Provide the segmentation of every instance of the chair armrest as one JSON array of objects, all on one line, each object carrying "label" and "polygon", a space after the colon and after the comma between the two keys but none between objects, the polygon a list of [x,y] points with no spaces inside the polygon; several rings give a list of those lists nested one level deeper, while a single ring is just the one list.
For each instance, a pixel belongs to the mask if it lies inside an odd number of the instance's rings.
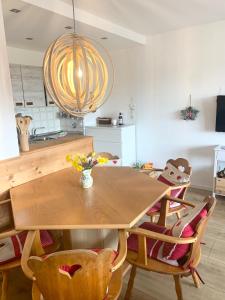
[{"label": "chair armrest", "polygon": [[0,233],[0,240],[8,237],[11,237],[23,231],[18,231],[14,229],[11,230],[6,230]]},{"label": "chair armrest", "polygon": [[29,279],[34,280],[34,275],[32,271],[29,267],[28,264],[28,260],[31,255],[33,243],[34,243],[37,232],[35,231],[29,231],[27,235],[27,237],[23,248],[21,260],[21,267],[24,273]]},{"label": "chair armrest", "polygon": [[128,230],[129,233],[143,236],[146,238],[150,238],[155,240],[159,240],[165,242],[173,244],[191,244],[197,241],[197,237],[181,238],[170,236],[164,234],[158,233],[148,230],[141,228],[133,228]]},{"label": "chair armrest", "polygon": [[166,195],[162,200],[162,201],[166,200],[164,201],[169,201],[167,200],[179,203],[185,205],[189,206],[194,208],[195,206],[194,204],[188,201],[177,198],[169,197],[171,196]]},{"label": "chair armrest", "polygon": [[126,231],[121,229],[120,231],[119,229],[119,245],[118,249],[119,253],[113,264],[112,272],[113,272],[120,268],[124,262],[126,258],[127,252],[127,235]]},{"label": "chair armrest", "polygon": [[177,185],[171,186],[170,185],[170,190],[174,190],[186,188],[190,186],[190,182],[186,183],[183,183],[182,185],[182,183]]}]

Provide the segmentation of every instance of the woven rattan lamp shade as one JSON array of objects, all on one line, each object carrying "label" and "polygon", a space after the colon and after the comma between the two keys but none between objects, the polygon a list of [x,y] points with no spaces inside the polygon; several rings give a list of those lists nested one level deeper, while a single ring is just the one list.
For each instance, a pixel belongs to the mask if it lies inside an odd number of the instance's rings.
[{"label": "woven rattan lamp shade", "polygon": [[91,40],[73,33],[69,33],[61,36],[49,46],[44,59],[44,80],[47,91],[56,104],[62,110],[74,116],[81,117],[90,112],[95,112],[106,100],[109,96],[111,92],[113,84],[114,76],[113,66],[110,57],[105,49],[99,44]]}]

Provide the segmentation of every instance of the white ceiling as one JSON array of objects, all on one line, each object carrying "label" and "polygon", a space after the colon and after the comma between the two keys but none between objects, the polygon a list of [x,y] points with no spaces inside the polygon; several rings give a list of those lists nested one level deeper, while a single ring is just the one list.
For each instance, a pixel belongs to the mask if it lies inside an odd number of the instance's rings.
[{"label": "white ceiling", "polygon": [[[74,23],[71,19],[44,9],[31,5],[19,0],[2,0],[3,4],[3,12],[5,27],[6,37],[8,45],[14,47],[39,51],[45,51],[51,42],[64,33],[73,31],[71,30],[67,30],[63,27],[70,25],[71,27]],[[111,50],[118,50],[132,47],[137,45],[135,42],[93,27],[86,24],[77,22],[77,31],[78,33],[95,39],[108,49]],[[16,14],[9,11],[13,8],[21,9],[21,13]],[[33,37],[32,42],[25,39],[26,37]],[[108,37],[108,40],[102,40],[101,37]]]},{"label": "white ceiling", "polygon": [[[225,19],[225,0],[75,0],[76,6],[93,14],[111,21],[112,22],[143,34],[148,35],[165,32],[172,30],[194,25],[198,25]],[[72,0],[61,0],[70,4]]]},{"label": "white ceiling", "polygon": [[[77,18],[81,22],[77,22],[77,29],[78,33],[97,39],[109,50],[118,50],[135,46],[140,40],[144,40],[149,35],[166,32],[175,29],[217,21],[225,19],[225,0],[74,0],[77,9]],[[41,51],[44,51],[52,41],[60,35],[67,31],[63,28],[68,25],[72,25],[72,11],[70,7],[72,0],[2,0],[7,42],[11,46]],[[15,14],[9,11],[12,7],[21,9],[21,13]],[[61,13],[62,4],[64,5],[66,13]],[[32,37],[34,41],[27,41],[25,37]],[[108,40],[100,40],[104,36],[108,37]],[[58,11],[54,9],[58,6]]]}]

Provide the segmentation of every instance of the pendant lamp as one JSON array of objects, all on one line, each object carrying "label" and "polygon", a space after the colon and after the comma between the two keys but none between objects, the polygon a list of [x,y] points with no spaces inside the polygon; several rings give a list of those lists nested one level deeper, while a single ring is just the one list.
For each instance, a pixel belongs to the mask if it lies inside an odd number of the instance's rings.
[{"label": "pendant lamp", "polygon": [[61,110],[73,116],[82,117],[90,112],[95,112],[108,98],[112,90],[114,79],[114,71],[111,59],[105,48],[95,41],[79,35],[75,31],[75,11],[74,0],[72,0],[73,8],[74,32],[62,35],[59,38],[52,42],[46,52],[43,65],[44,73],[44,81],[46,89],[50,96]]}]

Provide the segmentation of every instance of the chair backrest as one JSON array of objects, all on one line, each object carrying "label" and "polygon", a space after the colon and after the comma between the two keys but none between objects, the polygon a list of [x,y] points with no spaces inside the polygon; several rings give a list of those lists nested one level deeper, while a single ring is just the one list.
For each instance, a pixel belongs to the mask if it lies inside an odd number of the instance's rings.
[{"label": "chair backrest", "polygon": [[110,154],[112,153],[106,152],[101,152],[96,154],[98,155],[96,156],[100,155],[98,156],[102,156],[109,159],[109,160],[118,159],[119,159],[119,157],[115,155]]},{"label": "chair backrest", "polygon": [[38,257],[29,257],[28,264],[33,273],[36,280],[35,282],[45,300],[68,300],[66,299],[75,300],[101,300],[105,299],[112,274],[113,251],[109,249],[105,249],[98,253],[98,254],[93,251],[87,250],[80,250],[64,251],[52,254],[43,259]]},{"label": "chair backrest", "polygon": [[192,171],[192,168],[189,163],[188,160],[187,160],[183,158],[177,158],[176,160],[170,159],[166,162],[169,163],[179,170],[188,175],[191,175]]},{"label": "chair backrest", "polygon": [[216,205],[217,200],[213,197],[208,196],[208,197],[205,198],[204,202],[206,202],[207,215],[204,219],[203,217],[197,226],[196,231],[196,233],[197,241],[191,245],[189,256],[184,266],[185,267],[192,265],[194,268],[199,262],[199,258],[197,255],[198,253],[202,253],[198,250],[200,250],[201,244],[209,219],[212,215]]},{"label": "chair backrest", "polygon": [[[192,169],[187,160],[183,158],[179,158],[175,160],[172,159],[168,160],[165,168],[162,172],[158,178],[158,180],[170,186],[178,186],[181,184],[186,184],[190,183],[190,178],[192,170]],[[171,197],[183,199],[185,195],[187,189],[185,188],[179,188],[171,191]]]},{"label": "chair backrest", "polygon": [[101,156],[107,158],[108,158],[108,162],[102,166],[113,166],[118,167],[122,165],[121,163],[121,159],[116,155],[112,155],[111,153],[105,152],[100,152],[102,153],[97,153],[97,156]]}]

